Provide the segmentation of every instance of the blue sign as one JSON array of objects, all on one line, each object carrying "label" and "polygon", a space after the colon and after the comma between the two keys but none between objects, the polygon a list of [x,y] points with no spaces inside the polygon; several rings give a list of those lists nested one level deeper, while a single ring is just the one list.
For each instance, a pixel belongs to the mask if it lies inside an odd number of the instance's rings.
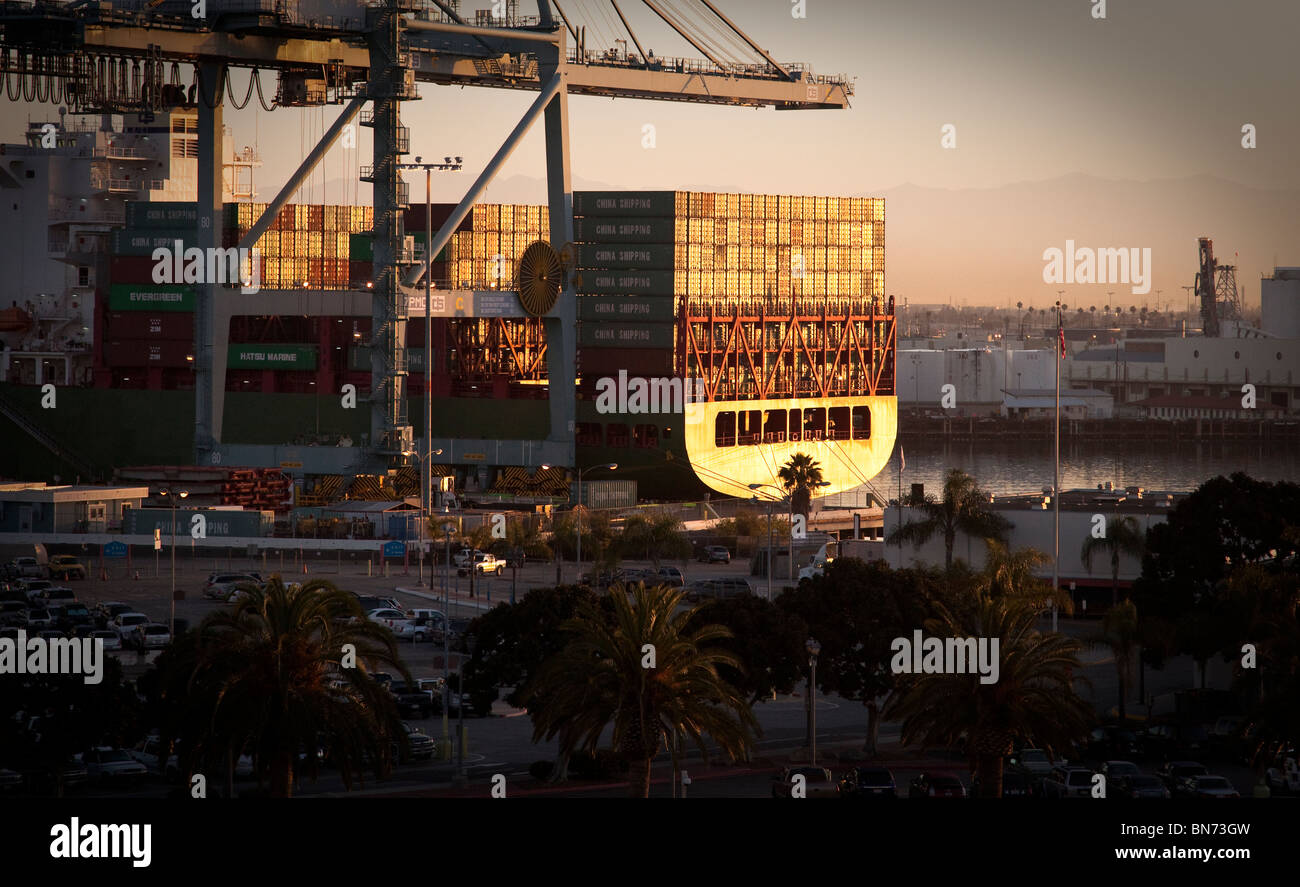
[{"label": "blue sign", "polygon": [[386,558],[392,558],[403,557],[406,552],[406,546],[404,542],[398,541],[390,541],[385,543],[383,550],[383,556]]},{"label": "blue sign", "polygon": [[128,548],[126,544],[119,541],[115,541],[104,545],[103,553],[105,558],[123,558],[127,556]]}]

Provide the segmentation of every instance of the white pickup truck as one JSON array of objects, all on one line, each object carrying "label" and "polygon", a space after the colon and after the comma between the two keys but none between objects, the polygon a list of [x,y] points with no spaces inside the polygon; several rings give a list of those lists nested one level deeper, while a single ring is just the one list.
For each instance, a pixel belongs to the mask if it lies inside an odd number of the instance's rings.
[{"label": "white pickup truck", "polygon": [[[500,576],[505,568],[505,561],[497,559],[494,555],[480,552],[474,555],[474,563],[473,568],[476,573],[480,575],[494,574]],[[469,568],[468,563],[458,568],[458,576],[469,576]]]}]

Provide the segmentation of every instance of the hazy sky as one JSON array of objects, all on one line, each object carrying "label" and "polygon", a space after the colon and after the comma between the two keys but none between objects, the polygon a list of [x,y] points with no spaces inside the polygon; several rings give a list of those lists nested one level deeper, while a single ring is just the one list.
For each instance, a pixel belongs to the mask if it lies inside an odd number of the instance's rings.
[{"label": "hazy sky", "polygon": [[[861,194],[907,185],[949,189],[993,188],[1078,174],[1135,182],[1206,174],[1267,191],[1300,187],[1300,69],[1295,64],[1300,2],[1290,0],[1107,0],[1105,20],[1093,18],[1094,0],[805,0],[806,18],[794,19],[792,0],[716,0],[716,4],[779,60],[808,62],[818,73],[842,72],[857,79],[851,110],[790,112],[576,97],[570,100],[573,171],[577,179],[628,188],[692,188],[775,193]],[[434,200],[457,200],[534,98],[530,92],[421,86],[424,100],[405,104],[402,117],[412,132],[412,154],[465,156],[464,172],[437,174]],[[269,200],[339,108],[261,112],[255,99],[245,111],[226,110],[238,145],[255,144],[266,163],[257,178],[261,200]],[[351,197],[336,182],[355,180],[356,165],[371,161],[368,129],[361,128],[356,151],[333,150],[301,200],[343,202]],[[637,0],[621,2],[643,44],[659,55],[698,55]],[[586,25],[589,50],[613,44],[615,20],[607,0],[564,0],[565,10]],[[540,126],[517,150],[500,176],[543,176]],[[7,141],[19,138],[29,110],[0,98],[0,132]],[[1255,125],[1258,148],[1243,150],[1241,127]],[[956,149],[940,147],[943,125],[956,126]],[[656,126],[656,148],[642,148],[642,126]],[[423,176],[412,180],[412,198],[423,198]],[[465,17],[489,2],[462,2]],[[1283,264],[1300,264],[1300,255],[1281,256]]]}]

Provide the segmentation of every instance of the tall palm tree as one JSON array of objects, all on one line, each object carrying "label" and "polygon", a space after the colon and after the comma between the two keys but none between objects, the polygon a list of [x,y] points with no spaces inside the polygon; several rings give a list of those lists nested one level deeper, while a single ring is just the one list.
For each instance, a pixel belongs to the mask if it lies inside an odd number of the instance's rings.
[{"label": "tall palm tree", "polygon": [[984,597],[970,614],[960,619],[940,607],[938,618],[927,622],[928,631],[935,636],[999,639],[997,682],[984,684],[979,674],[922,674],[905,679],[904,688],[889,704],[884,717],[901,720],[901,741],[906,745],[951,746],[966,738],[967,753],[982,795],[1001,797],[1003,758],[1013,750],[1015,739],[1030,740],[1054,754],[1085,733],[1095,716],[1090,705],[1074,692],[1072,670],[1079,668],[1080,642],[1059,633],[1042,633],[1035,629],[1037,610],[1016,600]]},{"label": "tall palm tree", "polygon": [[1081,551],[1081,557],[1090,574],[1092,570],[1092,561],[1097,552],[1104,551],[1109,554],[1112,577],[1112,607],[1118,602],[1118,577],[1121,555],[1126,554],[1141,559],[1145,549],[1145,533],[1136,519],[1131,516],[1119,517],[1113,516],[1106,525],[1106,534],[1101,539],[1090,535],[1085,539]]},{"label": "tall palm tree", "polygon": [[800,452],[794,454],[786,464],[778,470],[778,477],[787,493],[791,495],[792,512],[807,517],[810,509],[813,487],[820,485],[823,479],[822,471],[819,463],[807,454]]},{"label": "tall palm tree", "polygon": [[1102,630],[1088,639],[1093,647],[1107,647],[1111,650],[1116,667],[1118,683],[1118,713],[1121,720],[1126,719],[1126,702],[1133,675],[1133,668],[1139,644],[1139,629],[1136,605],[1130,600],[1126,600],[1109,609],[1102,623]]},{"label": "tall palm tree", "polygon": [[316,753],[323,738],[346,783],[369,762],[381,776],[390,756],[392,742],[406,742],[391,693],[366,673],[366,667],[386,666],[409,678],[392,634],[384,626],[365,620],[356,597],[321,579],[287,587],[276,575],[264,587],[240,586],[245,595],[232,610],[213,612],[201,623],[192,685],[210,687],[214,692],[210,733],[226,739],[236,755],[241,748],[251,750],[259,777],[269,775],[272,796],[291,797],[297,768],[314,776],[320,762]]},{"label": "tall palm tree", "polygon": [[[559,737],[563,756],[580,749],[594,752],[605,728],[613,723],[612,744],[631,765],[630,795],[648,798],[652,761],[675,735],[691,738],[707,758],[706,737],[711,737],[732,760],[747,755],[758,726],[744,695],[719,675],[718,665],[742,668],[738,658],[715,643],[733,635],[724,625],[706,624],[690,631],[688,627],[699,606],[678,610],[683,598],[683,590],[640,584],[627,588],[615,583],[607,594],[608,612],[588,603],[564,626],[573,639],[560,654],[546,662],[526,694],[534,721],[534,742]],[[653,650],[653,667],[645,666]]]},{"label": "tall palm tree", "polygon": [[975,478],[959,469],[952,468],[945,477],[942,500],[937,500],[929,494],[923,502],[911,503],[923,512],[925,518],[898,526],[888,537],[887,544],[900,544],[911,541],[917,548],[924,544],[937,533],[942,533],[945,543],[945,568],[951,572],[955,539],[959,532],[979,538],[990,538],[1004,542],[1011,523],[988,508],[988,495],[980,489]]}]

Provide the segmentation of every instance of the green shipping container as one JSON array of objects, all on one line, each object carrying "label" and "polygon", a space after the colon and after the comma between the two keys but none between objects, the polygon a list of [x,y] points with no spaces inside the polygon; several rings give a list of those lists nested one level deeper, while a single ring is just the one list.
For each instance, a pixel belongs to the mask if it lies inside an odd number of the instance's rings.
[{"label": "green shipping container", "polygon": [[[125,222],[128,229],[135,228],[176,229],[192,231],[198,227],[198,215],[197,204],[193,202],[134,201],[125,203]],[[225,205],[222,215],[224,225],[233,226],[236,217],[232,210],[238,210],[236,205]]]},{"label": "green shipping container", "polygon": [[350,235],[349,248],[349,260],[354,261],[373,261],[373,236],[368,233],[360,234],[354,233]]},{"label": "green shipping container", "polygon": [[578,267],[584,269],[635,269],[639,270],[656,269],[672,270],[674,266],[674,244],[644,244],[612,245],[580,244],[578,248]]},{"label": "green shipping container", "polygon": [[[349,370],[355,372],[371,372],[370,349],[366,346],[353,346],[349,348],[348,366]],[[409,372],[423,373],[424,369],[425,349],[420,347],[406,349]]]},{"label": "green shipping container", "polygon": [[116,256],[151,256],[156,248],[175,250],[177,241],[181,241],[181,250],[195,246],[193,233],[184,230],[121,229],[112,232],[112,253]]},{"label": "green shipping container", "polygon": [[675,239],[675,219],[671,217],[621,218],[592,217],[575,219],[575,239],[580,242],[597,244],[602,243],[673,243]]},{"label": "green shipping container", "polygon": [[668,296],[632,297],[624,296],[583,296],[578,299],[579,311],[579,319],[585,321],[626,321],[656,323],[671,323],[675,320],[674,297]]},{"label": "green shipping container", "polygon": [[193,289],[185,286],[168,285],[112,284],[110,288],[109,307],[111,311],[162,311],[193,312],[195,307],[195,297]]},{"label": "green shipping container", "polygon": [[312,370],[316,369],[316,346],[307,345],[253,344],[231,344],[228,350],[228,367],[232,369],[267,369]]},{"label": "green shipping container", "polygon": [[574,214],[580,216],[626,216],[671,217],[675,215],[676,191],[576,191],[574,195]]},{"label": "green shipping container", "polygon": [[674,275],[672,271],[633,271],[617,270],[615,271],[588,271],[580,273],[581,281],[576,288],[581,294],[600,295],[648,295],[669,296],[674,295]]},{"label": "green shipping container", "polygon": [[675,340],[675,326],[670,324],[609,322],[586,322],[580,326],[579,345],[584,347],[599,346],[669,349],[673,348]]}]

